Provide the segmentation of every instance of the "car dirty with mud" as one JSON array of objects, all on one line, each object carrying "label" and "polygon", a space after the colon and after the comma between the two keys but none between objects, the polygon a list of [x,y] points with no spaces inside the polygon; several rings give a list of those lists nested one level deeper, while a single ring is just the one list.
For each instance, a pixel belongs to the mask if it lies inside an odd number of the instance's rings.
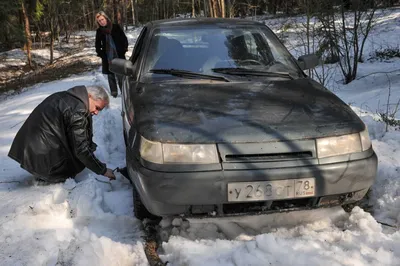
[{"label": "car dirty with mud", "polygon": [[371,144],[366,126],[350,107],[323,86],[305,75],[304,70],[316,67],[319,58],[311,54],[294,59],[272,31],[265,24],[245,20],[200,18],[158,21],[151,22],[144,26],[129,60],[114,59],[110,69],[123,79],[122,94],[122,116],[126,149],[127,175],[134,186],[134,213],[138,219],[170,216],[193,217],[214,217],[258,214],[309,209],[354,203],[363,198],[375,180],[377,168],[377,158]]}]

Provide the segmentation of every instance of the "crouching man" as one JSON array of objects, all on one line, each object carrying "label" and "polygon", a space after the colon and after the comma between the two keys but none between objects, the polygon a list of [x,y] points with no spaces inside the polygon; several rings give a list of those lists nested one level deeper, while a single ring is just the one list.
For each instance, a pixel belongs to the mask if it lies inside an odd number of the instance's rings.
[{"label": "crouching man", "polygon": [[13,142],[10,150],[8,156],[20,163],[21,167],[29,172],[39,181],[50,183],[64,182],[68,178],[73,178],[86,167],[97,174],[106,176],[110,179],[115,179],[112,170],[107,168],[105,164],[98,160],[94,154],[97,145],[92,140],[92,115],[96,115],[109,104],[109,98],[104,88],[97,86],[76,86],[66,91],[58,92],[53,94],[48,97],[34,109],[18,132]]}]

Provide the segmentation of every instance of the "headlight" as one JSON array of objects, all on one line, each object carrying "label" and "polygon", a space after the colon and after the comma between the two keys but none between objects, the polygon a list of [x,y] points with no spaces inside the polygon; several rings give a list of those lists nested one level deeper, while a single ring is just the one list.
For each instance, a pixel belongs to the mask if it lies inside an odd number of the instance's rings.
[{"label": "headlight", "polygon": [[356,134],[345,135],[334,137],[330,137],[317,139],[317,148],[318,158],[322,158],[327,157],[347,154],[357,152],[361,152],[362,148],[361,147],[360,133],[354,133]]},{"label": "headlight", "polygon": [[148,161],[160,164],[177,164],[181,163],[188,164],[204,164],[219,163],[219,159],[217,151],[215,144],[197,144],[163,144],[159,142],[153,142],[141,137],[140,154],[142,158]]},{"label": "headlight", "polygon": [[182,144],[162,144],[163,148],[164,163],[176,163],[203,164],[218,163],[219,161],[215,144],[190,145]]},{"label": "headlight", "polygon": [[357,133],[333,137],[321,138],[316,140],[317,146],[317,150],[318,158],[323,158],[332,156],[343,155],[357,152],[361,152],[367,150],[371,147],[371,141],[370,141],[367,129],[359,133]]},{"label": "headlight", "polygon": [[369,137],[369,133],[367,127],[366,127],[364,131],[360,132],[361,141],[362,145],[362,150],[364,151],[370,149],[372,145],[371,142],[370,138]]},{"label": "headlight", "polygon": [[162,164],[163,163],[162,150],[162,146],[160,142],[156,142],[150,141],[148,140],[143,137],[141,137],[140,150],[140,156],[144,159],[151,162],[156,163]]}]

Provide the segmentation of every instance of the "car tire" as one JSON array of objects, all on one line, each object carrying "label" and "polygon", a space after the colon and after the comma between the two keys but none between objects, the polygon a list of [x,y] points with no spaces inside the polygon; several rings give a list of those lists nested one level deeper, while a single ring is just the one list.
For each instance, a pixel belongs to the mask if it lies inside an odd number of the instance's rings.
[{"label": "car tire", "polygon": [[364,210],[366,212],[372,213],[373,209],[373,206],[369,204],[371,190],[370,188],[366,194],[365,194],[363,198],[355,202],[348,204],[346,204],[342,205],[342,207],[346,212],[350,213],[355,206],[357,206]]},{"label": "car tire", "polygon": [[135,217],[140,220],[149,219],[153,220],[154,219],[158,218],[158,217],[150,213],[147,209],[143,203],[140,198],[140,196],[135,187],[134,185],[133,188],[133,197],[134,213]]}]

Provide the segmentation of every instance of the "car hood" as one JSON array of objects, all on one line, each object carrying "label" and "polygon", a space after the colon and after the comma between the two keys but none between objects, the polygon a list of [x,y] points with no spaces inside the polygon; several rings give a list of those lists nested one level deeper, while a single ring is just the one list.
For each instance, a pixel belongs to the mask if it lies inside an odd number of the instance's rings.
[{"label": "car hood", "polygon": [[315,138],[359,132],[364,129],[364,124],[352,110],[336,96],[317,83],[309,79],[304,79],[264,82],[202,82],[146,84],[141,86],[141,93],[134,95],[136,127],[141,135],[150,140],[165,142],[192,143],[209,143],[260,142]]}]

